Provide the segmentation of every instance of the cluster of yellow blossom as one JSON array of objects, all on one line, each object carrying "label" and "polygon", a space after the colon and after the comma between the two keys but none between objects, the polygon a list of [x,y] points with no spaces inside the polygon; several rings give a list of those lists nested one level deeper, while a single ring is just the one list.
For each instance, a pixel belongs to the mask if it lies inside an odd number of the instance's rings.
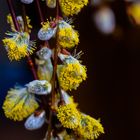
[{"label": "cluster of yellow blossom", "polygon": [[76,104],[72,103],[64,105],[60,105],[58,109],[57,110],[58,114],[57,112],[57,116],[59,120],[62,124],[64,127],[72,129],[77,128],[80,122],[80,115],[77,109],[76,108]]},{"label": "cluster of yellow blossom", "polygon": [[[77,31],[72,28],[72,26],[68,25],[66,25],[68,24],[64,22],[62,23],[60,23],[59,29],[58,32],[58,42],[61,47],[66,48],[71,48],[75,46],[76,45],[78,45],[79,41],[79,35]],[[60,24],[64,24],[62,25]]]},{"label": "cluster of yellow blossom", "polygon": [[16,32],[12,33],[7,33],[7,35],[11,36],[8,38],[3,39],[3,42],[6,49],[8,53],[8,56],[10,60],[19,60],[24,57],[28,55],[28,54],[32,54],[35,49],[34,47],[34,43],[32,44],[30,44],[29,39],[29,34],[25,32]]},{"label": "cluster of yellow blossom", "polygon": [[77,88],[83,80],[86,80],[87,76],[86,71],[86,67],[82,65],[78,62],[74,62],[76,63],[72,63],[66,64],[62,66],[61,65],[58,73],[59,77],[58,77],[60,84],[60,85],[62,88],[63,89],[67,91],[68,90],[77,89]]},{"label": "cluster of yellow blossom", "polygon": [[59,0],[60,6],[62,11],[65,16],[73,16],[74,14],[78,14],[80,12],[82,8],[88,4],[88,0]]},{"label": "cluster of yellow blossom", "polygon": [[[83,139],[87,139],[92,140],[97,139],[100,134],[104,133],[104,130],[99,120],[97,120],[87,115],[83,114],[77,110],[76,106],[73,101],[71,103],[63,105],[60,105],[57,110],[57,116],[59,120],[65,128],[68,128],[74,130],[76,135],[80,137],[80,140]],[[71,140],[69,139],[74,136],[69,135],[66,135],[65,138],[67,140]]]},{"label": "cluster of yellow blossom", "polygon": [[100,120],[97,120],[87,115],[81,114],[81,120],[80,124],[76,130],[76,133],[80,136],[86,139],[93,140],[98,138],[101,133],[104,133],[104,130],[100,122],[98,121]]},{"label": "cluster of yellow blossom", "polygon": [[[38,34],[38,38],[41,40],[48,40],[52,38],[53,36],[57,35],[58,39],[57,41],[58,41],[59,46],[63,48],[67,48],[69,49],[77,45],[78,45],[79,41],[79,35],[77,31],[73,29],[73,26],[72,26],[65,21],[61,19],[58,20],[54,19],[51,21],[47,20],[47,22],[43,22],[42,24],[42,28],[39,30]],[[57,33],[56,35],[56,31],[57,29]]]},{"label": "cluster of yellow blossom", "polygon": [[6,117],[15,121],[21,121],[25,118],[27,117],[35,111],[38,107],[38,103],[37,103],[33,94],[29,94],[26,88],[14,88],[16,89],[11,89],[8,93],[4,102],[3,107],[4,112]]}]

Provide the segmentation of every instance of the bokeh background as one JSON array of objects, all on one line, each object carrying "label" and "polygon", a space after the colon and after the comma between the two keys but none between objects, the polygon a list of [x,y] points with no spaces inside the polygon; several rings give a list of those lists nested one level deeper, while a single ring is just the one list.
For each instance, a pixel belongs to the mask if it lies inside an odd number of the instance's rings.
[{"label": "bokeh background", "polygon": [[[139,132],[140,128],[140,34],[139,19],[135,19],[129,15],[127,10],[130,5],[131,7],[131,2],[127,2],[122,0],[104,2],[101,0],[96,0],[95,4],[87,6],[78,16],[74,17],[74,24],[76,29],[79,30],[80,36],[80,45],[78,46],[78,50],[82,50],[84,54],[81,59],[83,60],[83,64],[87,65],[88,71],[88,78],[73,94],[79,104],[80,110],[96,118],[101,118],[101,121],[105,129],[105,135],[102,135],[98,140],[139,140],[140,138]],[[8,60],[6,52],[2,44],[2,38],[4,38],[6,31],[10,29],[6,22],[6,16],[9,12],[7,7],[6,0],[0,0],[0,140],[41,140],[44,136],[46,129],[45,127],[39,130],[30,132],[24,129],[24,122],[14,122],[5,118],[1,107],[8,89],[12,87],[17,83],[23,85],[34,79],[25,59],[18,62],[11,62]],[[29,15],[36,30],[39,28],[39,20],[38,15],[35,11],[35,5],[34,3],[26,7]],[[113,12],[113,18],[101,21],[95,21],[95,14],[98,18],[100,18],[100,15],[96,15],[100,10],[107,8]],[[21,5],[19,4],[19,0],[13,0],[17,15],[21,13]],[[48,10],[47,15],[53,14],[53,10]],[[105,30],[101,30],[104,25],[102,22],[105,22]],[[105,16],[101,17],[101,20]]]}]

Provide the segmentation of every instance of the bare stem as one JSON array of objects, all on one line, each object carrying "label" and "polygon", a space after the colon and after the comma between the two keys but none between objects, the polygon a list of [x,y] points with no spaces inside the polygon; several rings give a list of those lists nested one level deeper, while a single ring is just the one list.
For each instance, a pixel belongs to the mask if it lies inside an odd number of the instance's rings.
[{"label": "bare stem", "polygon": [[40,4],[40,0],[35,0],[36,2],[38,12],[40,19],[41,22],[44,22],[44,18],[42,13]]},{"label": "bare stem", "polygon": [[[22,4],[22,10],[24,25],[24,30],[25,32],[29,32],[28,27],[26,16],[26,11],[25,6],[26,5]],[[30,56],[28,54],[27,57],[29,65],[34,77],[34,79],[38,79],[34,65],[34,64]]]},{"label": "bare stem", "polygon": [[22,4],[22,15],[24,23],[24,30],[25,32],[29,32],[26,18],[26,11],[25,6],[26,5]]},{"label": "bare stem", "polygon": [[49,122],[48,131],[47,140],[50,140],[51,138],[52,124],[52,120],[53,110],[55,106],[55,92],[56,78],[57,65],[58,57],[58,42],[56,38],[56,43],[57,41],[56,46],[54,49],[54,59],[53,63],[54,61],[53,66],[53,72],[52,81],[52,85],[51,100],[51,108],[49,118]]},{"label": "bare stem", "polygon": [[19,25],[17,21],[16,17],[13,6],[12,1],[13,0],[7,0],[7,2],[11,16],[16,30],[19,31],[20,30]]},{"label": "bare stem", "polygon": [[[56,45],[54,49],[54,59],[53,63],[54,61],[53,65],[54,69],[53,70],[52,85],[51,101],[51,105],[52,109],[55,107],[55,87],[57,79],[56,81],[57,77],[56,76],[57,69],[58,55],[59,48],[57,34],[56,36]],[[49,121],[48,131],[47,140],[50,140],[51,139],[52,125],[52,119],[53,111],[54,110],[50,110]],[[59,5],[58,0],[57,1],[57,6],[56,17],[58,20],[59,14]]]},{"label": "bare stem", "polygon": [[64,101],[61,89],[58,78],[58,75],[56,75],[57,77],[56,78],[58,90],[58,92],[60,95],[60,104],[63,105],[64,103]]},{"label": "bare stem", "polygon": [[34,65],[34,64],[30,56],[29,55],[27,56],[28,62],[28,63],[33,74],[35,80],[37,80],[38,79]]}]

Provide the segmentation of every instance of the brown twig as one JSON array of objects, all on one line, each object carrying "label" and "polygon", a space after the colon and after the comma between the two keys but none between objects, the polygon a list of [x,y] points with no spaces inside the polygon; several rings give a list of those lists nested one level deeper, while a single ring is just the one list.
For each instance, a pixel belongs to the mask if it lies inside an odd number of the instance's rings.
[{"label": "brown twig", "polygon": [[44,22],[44,18],[42,13],[40,4],[39,0],[35,0],[37,7],[38,12],[40,19],[41,22]]},{"label": "brown twig", "polygon": [[26,11],[25,6],[26,5],[22,4],[22,15],[24,23],[24,30],[25,32],[29,32],[27,22],[26,15]]},{"label": "brown twig", "polygon": [[[25,6],[26,5],[22,4],[22,10],[24,25],[24,30],[25,32],[29,32],[28,27],[26,16],[26,11]],[[34,79],[38,79],[34,65],[34,64],[30,56],[28,54],[27,56],[28,62],[32,72],[34,76]]]},{"label": "brown twig", "polygon": [[7,0],[8,7],[13,21],[14,25],[16,30],[19,31],[20,30],[19,25],[17,21],[15,13],[13,8],[12,1],[11,0]]},{"label": "brown twig", "polygon": [[[51,107],[52,109],[50,110],[49,121],[48,131],[47,140],[50,140],[51,138],[52,126],[52,122],[53,108],[55,107],[55,91],[56,79],[57,79],[56,75],[57,69],[58,55],[59,47],[57,34],[56,36],[56,45],[54,49],[54,59],[53,63],[54,61],[53,66],[54,67],[53,70],[52,85],[51,100]],[[58,19],[59,15],[59,5],[58,0],[57,1],[57,8],[56,15],[56,19]],[[57,31],[58,33],[58,28]]]},{"label": "brown twig", "polygon": [[[47,139],[48,140],[52,139],[51,138],[52,124],[52,120],[53,112],[55,108],[55,94],[56,90],[55,92],[56,84],[56,74],[57,68],[58,54],[58,43],[56,43],[56,47],[54,49],[54,59],[53,63],[54,61],[53,66],[53,74],[51,82],[52,84],[51,100],[51,105],[49,117],[49,124],[47,132],[48,132]],[[57,40],[56,38],[56,42],[59,42]]]},{"label": "brown twig", "polygon": [[56,79],[58,90],[59,95],[60,93],[60,104],[63,105],[64,103],[64,101],[61,89],[58,78],[58,74],[57,76]]}]

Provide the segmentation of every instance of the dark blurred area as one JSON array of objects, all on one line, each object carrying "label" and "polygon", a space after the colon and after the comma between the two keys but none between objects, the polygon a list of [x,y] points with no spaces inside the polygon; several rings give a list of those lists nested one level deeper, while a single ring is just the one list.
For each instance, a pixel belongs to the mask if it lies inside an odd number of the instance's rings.
[{"label": "dark blurred area", "polygon": [[[105,129],[105,134],[100,137],[99,140],[139,140],[140,138],[139,132],[140,128],[140,65],[140,26],[133,23],[136,23],[133,18],[133,22],[128,15],[127,10],[131,3],[125,2],[122,0],[116,0],[118,1],[113,1],[95,5],[90,5],[84,8],[79,15],[74,17],[74,24],[80,35],[80,44],[76,50],[81,50],[85,53],[82,57],[83,64],[87,65],[88,71],[88,79],[79,87],[77,91],[72,91],[79,105],[80,110],[96,118],[101,118],[101,121]],[[25,59],[18,62],[10,62],[1,41],[5,36],[5,32],[10,29],[6,21],[6,15],[9,13],[6,1],[0,0],[0,103],[1,107],[8,90],[13,87],[17,83],[23,85],[34,79]],[[0,108],[1,111],[0,116],[0,140],[40,140],[44,137],[46,129],[45,127],[36,131],[27,131],[24,127],[24,122],[14,122],[7,119],[6,118],[3,113],[2,108]],[[111,9],[113,12],[115,20],[112,24],[115,22],[115,29],[108,33],[100,31],[93,19],[95,14],[104,7]],[[35,12],[35,5],[34,3],[27,7],[27,12],[32,21],[34,28],[39,29],[39,18],[37,12]],[[21,6],[18,0],[14,0],[14,5],[17,13],[21,14]],[[47,16],[51,13],[53,17],[53,10],[48,10]]]}]

